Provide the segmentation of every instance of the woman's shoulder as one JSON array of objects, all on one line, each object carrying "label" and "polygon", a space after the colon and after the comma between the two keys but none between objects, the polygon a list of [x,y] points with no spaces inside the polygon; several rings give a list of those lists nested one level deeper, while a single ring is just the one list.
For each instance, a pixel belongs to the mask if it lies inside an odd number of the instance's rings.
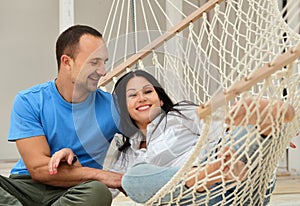
[{"label": "woman's shoulder", "polygon": [[197,113],[198,105],[195,104],[191,102],[185,101],[183,101],[176,104],[171,111],[168,112],[166,116],[167,117],[165,122],[168,126],[169,127],[172,125],[177,125],[180,123],[181,126],[190,127],[195,127],[192,125],[200,125],[201,120],[198,115]]},{"label": "woman's shoulder", "polygon": [[181,116],[183,115],[188,117],[193,114],[196,114],[197,110],[197,108],[200,106],[192,102],[188,101],[182,101],[177,103],[176,103],[173,108],[173,110],[171,110],[169,114],[172,115]]}]

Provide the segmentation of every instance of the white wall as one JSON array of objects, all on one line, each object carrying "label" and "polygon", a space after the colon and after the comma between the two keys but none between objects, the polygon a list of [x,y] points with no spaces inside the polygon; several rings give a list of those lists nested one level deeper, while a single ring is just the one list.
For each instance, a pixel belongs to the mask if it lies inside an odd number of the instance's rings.
[{"label": "white wall", "polygon": [[21,1],[15,0],[0,0],[0,7],[0,66],[0,94],[1,92],[0,102],[0,159],[13,159],[18,157],[15,144],[7,142],[7,137],[9,125],[9,118],[13,100],[17,92],[32,85],[53,79],[56,74],[56,68],[54,50],[54,43],[55,39],[58,34],[58,2],[51,0],[46,1],[34,0]]},{"label": "white wall", "polygon": [[[15,159],[19,157],[15,143],[11,143],[7,141],[10,113],[15,95],[19,91],[27,88],[33,85],[54,79],[57,73],[55,54],[55,42],[59,34],[59,0],[28,0],[24,1],[16,0],[0,0],[0,72],[0,133],[0,159]],[[74,1],[75,13],[75,23],[87,24],[96,28],[101,32],[104,28],[105,20],[102,16],[107,16],[108,9],[103,9],[112,3],[108,0],[96,0],[80,1]]]},{"label": "white wall", "polygon": [[298,147],[295,149],[289,148],[288,151],[288,170],[292,175],[300,175],[300,163],[299,159],[300,155],[300,136],[298,136],[294,138],[293,137],[292,142]]},{"label": "white wall", "polygon": [[[57,70],[55,56],[55,43],[56,39],[59,34],[59,0],[28,0],[24,1],[14,0],[0,0],[0,69],[0,95],[0,159],[14,159],[19,157],[14,143],[7,142],[7,137],[9,125],[9,118],[13,100],[17,92],[30,86],[55,78]],[[74,0],[74,6],[75,24],[87,24],[96,28],[103,33],[106,17],[109,11],[111,0],[87,0],[89,1]],[[297,148],[289,150],[289,168],[292,173],[300,173],[300,165],[298,159],[300,155],[300,138],[298,137],[295,141]]]}]

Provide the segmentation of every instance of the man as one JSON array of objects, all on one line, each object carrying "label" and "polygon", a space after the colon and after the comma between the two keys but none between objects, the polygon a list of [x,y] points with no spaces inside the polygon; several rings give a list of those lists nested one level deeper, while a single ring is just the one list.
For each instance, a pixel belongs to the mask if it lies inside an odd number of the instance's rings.
[{"label": "man", "polygon": [[[10,129],[8,140],[15,141],[21,157],[17,164],[13,167],[9,178],[0,176],[0,205],[72,205],[102,205],[100,206],[111,205],[112,197],[108,188],[120,188],[122,175],[102,170],[102,165],[109,145],[114,135],[118,131],[112,114],[111,95],[97,88],[98,80],[106,74],[105,66],[108,56],[107,48],[101,34],[96,30],[88,26],[76,25],[69,28],[60,35],[56,43],[56,55],[58,67],[58,74],[56,79],[19,92],[15,99],[11,115]],[[49,174],[48,165],[51,156],[57,151],[65,147],[72,148],[82,166],[60,164],[59,171],[56,175]]]}]

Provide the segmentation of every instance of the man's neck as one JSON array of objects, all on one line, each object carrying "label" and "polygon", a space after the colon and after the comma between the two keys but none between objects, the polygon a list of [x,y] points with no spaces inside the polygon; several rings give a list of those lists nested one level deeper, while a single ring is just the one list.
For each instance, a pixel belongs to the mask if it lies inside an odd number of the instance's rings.
[{"label": "man's neck", "polygon": [[79,90],[81,89],[75,89],[75,85],[73,84],[69,85],[69,84],[62,83],[58,78],[55,82],[56,87],[59,93],[65,101],[66,101],[70,103],[77,103],[82,102],[88,97],[89,93],[81,91]]}]

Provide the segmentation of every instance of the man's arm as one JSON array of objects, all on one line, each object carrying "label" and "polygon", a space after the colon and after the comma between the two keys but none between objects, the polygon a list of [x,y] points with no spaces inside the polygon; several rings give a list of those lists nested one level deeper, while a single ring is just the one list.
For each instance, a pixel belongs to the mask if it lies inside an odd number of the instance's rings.
[{"label": "man's arm", "polygon": [[121,181],[122,175],[117,173],[111,172],[106,171],[98,169],[85,167],[72,166],[64,164],[60,165],[59,169],[59,173],[55,175],[50,175],[48,167],[48,164],[50,160],[50,149],[47,141],[45,136],[37,136],[35,137],[25,138],[16,141],[17,147],[22,158],[32,178],[33,179],[42,183],[54,186],[68,187],[73,186],[86,181],[93,180],[97,180],[102,182],[108,186],[108,187],[115,188],[121,187]]}]

